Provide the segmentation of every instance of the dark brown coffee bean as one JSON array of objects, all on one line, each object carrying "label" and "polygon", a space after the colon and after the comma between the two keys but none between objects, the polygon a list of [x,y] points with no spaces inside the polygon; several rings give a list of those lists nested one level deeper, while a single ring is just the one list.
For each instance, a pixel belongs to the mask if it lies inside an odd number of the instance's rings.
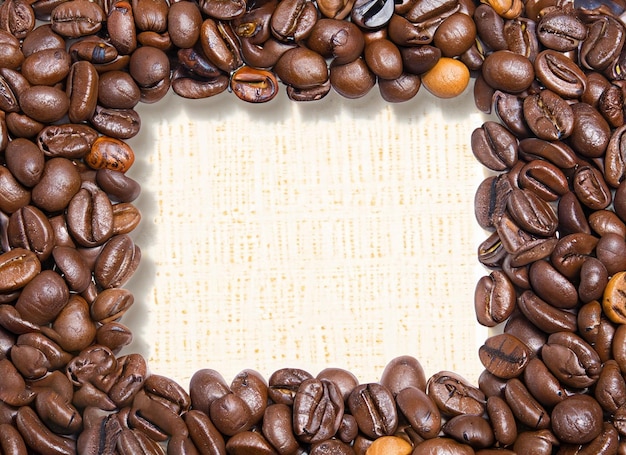
[{"label": "dark brown coffee bean", "polygon": [[518,93],[524,91],[529,87],[535,76],[533,65],[526,57],[507,50],[500,50],[492,53],[487,56],[482,67],[482,75],[488,85],[497,90],[502,90],[511,93]]},{"label": "dark brown coffee bean", "polygon": [[517,437],[517,429],[514,415],[505,400],[497,396],[490,396],[487,400],[487,413],[492,427],[495,440],[504,446],[507,446],[514,443]]},{"label": "dark brown coffee bean", "polygon": [[66,49],[66,43],[64,39],[53,31],[50,24],[42,24],[32,30],[22,41],[22,51],[25,56],[29,56],[36,52],[47,49]]},{"label": "dark brown coffee bean", "polygon": [[95,263],[94,276],[97,284],[104,288],[122,287],[131,277],[140,263],[141,251],[128,235],[123,234],[112,237],[105,245]]},{"label": "dark brown coffee bean", "polygon": [[505,391],[505,399],[516,418],[522,423],[530,428],[539,430],[549,428],[550,422],[550,418],[549,414],[532,396],[524,384],[518,378],[508,379]]},{"label": "dark brown coffee bean", "polygon": [[414,387],[422,391],[426,391],[426,380],[423,368],[419,361],[415,358],[410,356],[400,356],[391,360],[384,369],[380,379],[380,384],[384,386],[395,396],[406,387]]},{"label": "dark brown coffee bean", "polygon": [[77,61],[71,67],[67,81],[66,92],[69,99],[69,105],[68,116],[71,122],[76,123],[88,120],[94,113],[97,103],[98,98],[97,96],[99,77],[95,68],[89,61]]},{"label": "dark brown coffee bean", "polygon": [[104,21],[104,12],[98,4],[83,0],[74,0],[61,3],[51,11],[51,19],[52,29],[60,35],[69,38],[76,38],[97,33],[101,28]]},{"label": "dark brown coffee bean", "polygon": [[539,159],[543,159],[548,161],[563,170],[568,170],[573,168],[578,164],[575,152],[565,143],[558,141],[551,142],[542,140],[535,138],[526,138],[519,142],[519,156],[526,161],[531,161]]},{"label": "dark brown coffee bean", "polygon": [[69,107],[69,100],[65,92],[55,87],[43,86],[33,86],[25,90],[20,96],[20,107],[25,114],[35,120],[44,123],[53,123],[61,119],[67,114]]},{"label": "dark brown coffee bean", "polygon": [[20,138],[16,138],[8,143],[5,152],[5,158],[7,167],[15,178],[20,183],[27,187],[31,187],[37,184],[42,176],[45,164],[44,155],[34,143],[28,140]]},{"label": "dark brown coffee bean", "polygon": [[421,80],[419,76],[405,72],[404,71],[399,78],[389,80],[379,79],[378,82],[379,92],[384,100],[391,103],[398,103],[410,100],[417,94],[421,86]]},{"label": "dark brown coffee bean", "polygon": [[579,51],[581,64],[586,68],[592,70],[602,71],[607,68],[619,55],[626,39],[626,31],[621,23],[614,18],[609,16],[602,16],[588,26],[588,34],[581,46]]},{"label": "dark brown coffee bean", "polygon": [[439,434],[442,423],[441,414],[437,406],[434,402],[423,390],[412,386],[408,386],[399,391],[396,397],[396,402],[400,411],[420,437],[427,439],[434,437]]},{"label": "dark brown coffee bean", "polygon": [[[302,382],[295,396],[293,406],[293,428],[296,438],[304,442],[311,443],[322,441],[332,437],[339,429],[344,409],[344,401],[336,386],[331,382],[326,380],[308,379]],[[367,422],[365,415],[363,422]]]},{"label": "dark brown coffee bean", "polygon": [[30,3],[24,0],[6,0],[0,7],[0,28],[9,32],[18,39],[23,39],[32,31],[35,26],[36,17]]},{"label": "dark brown coffee bean", "polygon": [[[573,395],[555,406],[551,414],[552,426],[555,435],[563,442],[577,444],[584,444],[591,441],[601,433],[603,426],[603,415],[601,407],[596,400],[587,395]],[[572,419],[575,419],[576,423],[575,427],[571,425]]]},{"label": "dark brown coffee bean", "polygon": [[578,295],[575,287],[565,276],[560,273],[548,261],[537,261],[530,266],[529,273],[530,282],[533,289],[537,295],[551,305],[561,309],[570,309],[576,307],[578,303]]},{"label": "dark brown coffee bean", "polygon": [[477,32],[474,22],[470,16],[461,12],[457,12],[445,18],[441,24],[437,28],[433,37],[433,44],[437,47],[442,50],[442,54],[447,57],[454,57],[459,56],[471,48],[475,41]]},{"label": "dark brown coffee bean", "polygon": [[312,2],[305,0],[287,0],[279,3],[276,8],[272,16],[270,24],[272,33],[276,38],[282,41],[293,41],[298,42],[308,38],[317,19],[317,10]]},{"label": "dark brown coffee bean", "polygon": [[228,394],[216,399],[211,403],[209,416],[217,429],[224,435],[231,436],[242,431],[246,431],[252,427],[251,412],[249,408],[241,398],[229,392]]},{"label": "dark brown coffee bean", "polygon": [[84,185],[69,203],[66,214],[69,231],[76,242],[81,246],[92,247],[104,244],[113,234],[113,211],[111,203],[104,191],[92,185]]},{"label": "dark brown coffee bean", "polygon": [[267,406],[264,414],[262,432],[265,437],[279,453],[291,453],[296,451],[298,447],[298,443],[291,429],[292,415],[291,408],[285,404],[276,403]]},{"label": "dark brown coffee bean", "polygon": [[517,303],[518,307],[527,319],[545,333],[553,333],[565,330],[572,331],[576,330],[576,315],[564,310],[561,310],[547,303],[531,291],[524,291],[519,297]]},{"label": "dark brown coffee bean", "polygon": [[308,48],[328,59],[332,59],[338,65],[349,63],[357,59],[363,52],[365,45],[363,34],[357,26],[350,22],[333,19],[323,18],[315,22],[307,39]]},{"label": "dark brown coffee bean", "polygon": [[454,417],[446,422],[442,429],[444,434],[453,438],[459,442],[469,445],[476,449],[486,448],[491,446],[495,441],[494,433],[488,421],[481,416],[469,415],[461,415]]},{"label": "dark brown coffee bean", "polygon": [[92,343],[96,335],[96,326],[90,317],[88,304],[85,300],[77,295],[73,294],[66,305],[57,316],[53,323],[52,328],[56,335],[57,341],[62,348],[69,352],[78,352],[84,349]]},{"label": "dark brown coffee bean", "polygon": [[36,255],[32,251],[21,248],[15,248],[0,255],[0,292],[5,293],[14,291],[24,287],[38,275],[41,269],[41,264]]},{"label": "dark brown coffee bean", "polygon": [[626,251],[626,243],[623,237],[616,234],[608,233],[601,237],[596,247],[596,256],[605,266],[610,276],[621,271],[626,270],[626,259],[624,255]]},{"label": "dark brown coffee bean", "polygon": [[67,303],[69,298],[69,290],[63,279],[56,273],[50,270],[45,270],[30,280],[23,290],[15,305],[16,310],[28,321],[41,325],[52,322]]},{"label": "dark brown coffee bean", "polygon": [[580,19],[574,14],[570,14],[560,10],[556,9],[549,12],[542,17],[537,26],[537,34],[538,38],[545,47],[563,52],[579,48],[579,44],[587,37],[587,29]]},{"label": "dark brown coffee bean", "polygon": [[487,370],[494,375],[504,379],[508,379],[519,376],[526,366],[530,357],[530,352],[524,344],[512,335],[504,333],[487,338],[485,344],[479,348],[479,358]]},{"label": "dark brown coffee bean", "polygon": [[504,333],[508,333],[514,336],[524,343],[531,351],[532,356],[536,356],[547,340],[548,335],[532,323],[520,312],[515,312],[507,321],[504,328]]},{"label": "dark brown coffee bean", "polygon": [[375,383],[363,384],[356,387],[349,396],[347,404],[351,413],[356,419],[360,431],[369,437],[374,438],[393,434],[397,428],[398,424],[398,418],[394,400],[391,392],[382,385]]},{"label": "dark brown coffee bean", "polygon": [[[329,76],[328,68],[326,62],[322,56],[308,49],[301,47],[297,47],[286,52],[282,55],[276,64],[274,70],[282,82],[288,85],[298,88],[306,89],[311,87],[323,85],[328,80]],[[302,71],[303,68],[307,68],[307,71]]]},{"label": "dark brown coffee bean", "polygon": [[604,364],[595,387],[594,396],[598,402],[606,412],[613,414],[626,402],[626,382],[621,373],[618,363],[614,360],[608,360]]},{"label": "dark brown coffee bean", "polygon": [[471,137],[471,145],[474,155],[478,160],[482,164],[490,169],[497,171],[503,171],[513,166],[517,161],[518,144],[516,138],[505,128],[500,123],[489,121],[484,123],[481,127],[474,130]]},{"label": "dark brown coffee bean", "polygon": [[446,371],[442,371],[432,376],[428,381],[427,386],[427,391],[428,395],[436,404],[443,414],[450,416],[464,414],[481,415],[484,413],[486,404],[486,397],[479,389],[473,386],[466,380],[457,374]]},{"label": "dark brown coffee bean", "polygon": [[584,73],[575,62],[559,52],[553,50],[547,49],[538,54],[534,62],[535,73],[538,79],[547,89],[551,90],[563,98],[574,99],[580,97],[584,92],[586,85],[586,77]]},{"label": "dark brown coffee bean", "polygon": [[316,379],[321,380],[325,379],[331,381],[336,385],[344,400],[346,402],[351,392],[359,383],[355,375],[347,370],[340,368],[330,367],[324,369],[317,374]]},{"label": "dark brown coffee bean", "polygon": [[16,425],[20,433],[29,447],[34,450],[40,453],[48,453],[71,454],[75,453],[75,441],[70,438],[61,437],[52,432],[41,420],[37,414],[32,408],[24,406],[19,409],[16,418]]},{"label": "dark brown coffee bean", "polygon": [[566,398],[567,392],[556,377],[550,371],[543,362],[538,358],[533,358],[528,363],[523,374],[523,381],[531,394],[539,403],[548,408],[551,408]]},{"label": "dark brown coffee bean", "polygon": [[240,46],[236,36],[230,24],[213,20],[209,18],[202,23],[200,41],[203,50],[208,59],[221,70],[228,73],[240,67],[243,64],[240,52]]},{"label": "dark brown coffee bean", "polygon": [[72,159],[82,158],[90,151],[93,144],[98,137],[98,133],[87,125],[79,124],[65,124],[61,125],[52,125],[44,128],[37,136],[37,144],[40,150],[48,157],[62,157]]},{"label": "dark brown coffee bean", "polygon": [[[191,378],[190,383],[189,390],[193,408],[201,411],[205,414],[209,414],[209,408],[213,401],[224,396],[230,392],[229,386],[219,372],[211,369],[201,369],[194,373]],[[271,387],[269,392],[271,394]]]},{"label": "dark brown coffee bean", "polygon": [[27,205],[21,208],[11,214],[6,231],[9,243],[12,248],[22,248],[33,251],[41,262],[44,262],[50,255],[54,246],[54,232],[45,214],[34,206]]},{"label": "dark brown coffee bean", "polygon": [[189,435],[195,446],[210,453],[222,454],[226,453],[224,438],[219,432],[206,414],[194,409],[184,414],[184,419],[189,431]]},{"label": "dark brown coffee bean", "polygon": [[376,77],[367,66],[363,58],[358,58],[352,62],[341,65],[337,64],[333,61],[330,66],[330,82],[334,90],[344,97],[350,99],[359,98],[366,95],[376,83]]},{"label": "dark brown coffee bean", "polygon": [[549,204],[534,193],[528,190],[513,189],[508,200],[507,207],[511,215],[521,228],[532,234],[547,237],[552,236],[556,231],[558,225],[558,221],[555,213]]},{"label": "dark brown coffee bean", "polygon": [[552,164],[548,162],[540,160],[533,160],[522,167],[519,176],[519,184],[520,188],[532,191],[546,201],[553,201],[569,192],[569,185],[567,179],[561,170]]},{"label": "dark brown coffee bean", "polygon": [[24,61],[21,68],[21,72],[32,85],[53,85],[64,80],[70,70],[71,60],[69,54],[63,49],[46,49],[29,55]]},{"label": "dark brown coffee bean", "polygon": [[72,162],[64,158],[52,158],[46,162],[43,174],[38,184],[32,189],[32,203],[46,212],[56,212],[65,209],[74,195],[79,191],[81,183],[80,175]]},{"label": "dark brown coffee bean", "polygon": [[492,327],[506,320],[512,313],[515,308],[516,298],[515,289],[512,282],[507,277],[504,272],[496,270],[489,275],[480,279],[476,285],[474,297],[476,315],[478,322],[485,326]]},{"label": "dark brown coffee bean", "polygon": [[537,94],[526,97],[523,104],[524,117],[529,127],[538,138],[548,140],[559,140],[567,137],[571,135],[573,131],[575,120],[575,116],[572,107],[558,95],[550,90],[545,89]]},{"label": "dark brown coffee bean", "polygon": [[559,445],[559,441],[550,430],[544,429],[543,430],[531,431],[522,431],[519,435],[513,446],[514,453],[531,453],[533,452],[538,455],[551,455],[553,452],[553,448]]},{"label": "dark brown coffee bean", "polygon": [[603,156],[609,141],[611,134],[610,126],[598,111],[591,106],[585,103],[576,103],[571,106],[574,114],[574,127],[569,138],[569,142],[573,149],[581,155],[590,158],[595,158]]},{"label": "dark brown coffee bean", "polygon": [[542,348],[542,357],[544,362],[550,371],[565,385],[576,388],[583,388],[591,386],[597,381],[601,368],[601,362],[597,354],[590,345],[578,336],[571,332],[559,332],[551,334],[546,345]]},{"label": "dark brown coffee bean", "polygon": [[450,438],[442,437],[436,437],[438,438],[429,439],[418,443],[411,455],[427,455],[444,454],[446,453],[458,455],[472,455],[476,452],[468,445],[462,444]]}]

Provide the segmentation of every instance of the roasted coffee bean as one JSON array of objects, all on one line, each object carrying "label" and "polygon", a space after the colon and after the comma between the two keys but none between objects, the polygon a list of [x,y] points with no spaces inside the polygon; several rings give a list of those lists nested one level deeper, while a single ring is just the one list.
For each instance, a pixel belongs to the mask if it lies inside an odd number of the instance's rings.
[{"label": "roasted coffee bean", "polygon": [[507,321],[504,328],[504,333],[508,333],[514,336],[524,343],[531,351],[533,357],[537,355],[541,348],[547,340],[548,335],[536,326],[520,312],[515,312]]},{"label": "roasted coffee bean", "polygon": [[581,301],[585,303],[595,300],[600,300],[609,281],[607,269],[601,261],[595,258],[588,258],[583,264],[580,273],[581,278],[578,287],[578,294]]},{"label": "roasted coffee bean", "polygon": [[313,3],[306,0],[289,0],[280,2],[272,15],[270,25],[272,33],[276,38],[282,41],[292,41],[299,42],[307,38],[311,32],[314,25],[317,20],[317,12]]},{"label": "roasted coffee bean", "polygon": [[505,40],[503,31],[504,27],[504,20],[490,5],[483,3],[476,7],[473,17],[477,31],[477,35],[487,48],[494,51],[507,49],[508,46]]},{"label": "roasted coffee bean", "polygon": [[71,455],[76,453],[75,441],[70,438],[60,436],[52,432],[41,420],[35,411],[31,407],[23,406],[18,411],[16,417],[16,425],[20,433],[29,447],[35,451],[41,453],[54,453]]},{"label": "roasted coffee bean", "polygon": [[86,155],[91,149],[95,141],[98,137],[98,133],[89,126],[82,124],[63,124],[61,125],[51,125],[41,130],[37,137],[37,145],[44,154],[49,157],[62,157],[72,159],[79,159]]},{"label": "roasted coffee bean", "polygon": [[109,169],[124,172],[128,170],[134,162],[134,153],[131,147],[126,143],[121,140],[113,138],[100,136],[93,144],[89,153],[85,156],[85,160],[88,165],[95,169]]},{"label": "roasted coffee bean", "polygon": [[601,363],[598,355],[588,343],[578,336],[571,332],[559,332],[551,334],[546,345],[542,348],[542,357],[544,362],[550,371],[565,385],[576,388],[583,388],[591,386],[597,381],[601,368]]},{"label": "roasted coffee bean", "polygon": [[[344,401],[335,384],[327,380],[305,379],[300,385],[294,399],[293,408],[293,430],[297,438],[304,442],[313,443],[325,440],[331,437],[338,431],[344,409]],[[368,418],[364,416],[364,424]]]},{"label": "roasted coffee bean", "polygon": [[384,436],[373,441],[371,445],[366,451],[372,455],[381,455],[385,454],[408,455],[413,452],[413,446],[403,438],[398,436]]},{"label": "roasted coffee bean", "polygon": [[168,16],[167,20],[168,26],[168,32],[175,47],[182,48],[191,48],[197,41],[200,35],[200,28],[202,21],[202,17],[198,5],[192,2],[176,2],[171,5],[168,11]]},{"label": "roasted coffee bean", "polygon": [[412,74],[421,75],[434,67],[437,62],[441,57],[441,51],[436,47],[429,45],[415,45],[411,47],[403,47],[398,41],[393,39],[391,29],[389,35],[391,41],[399,46],[405,71]]},{"label": "roasted coffee bean", "polygon": [[24,114],[37,121],[44,123],[53,123],[60,120],[67,114],[69,107],[69,100],[65,92],[57,88],[53,87],[39,85],[27,88],[20,96],[20,106]]},{"label": "roasted coffee bean", "polygon": [[502,50],[491,53],[486,57],[482,67],[482,75],[488,85],[497,90],[502,90],[511,93],[518,93],[524,91],[529,87],[535,76],[535,72],[532,63],[525,57],[507,50]]},{"label": "roasted coffee bean", "polygon": [[363,34],[357,26],[349,22],[333,19],[323,18],[315,22],[307,39],[308,48],[325,58],[332,59],[335,64],[340,65],[352,62],[358,58],[362,53],[365,45]]},{"label": "roasted coffee bean", "polygon": [[608,233],[601,237],[596,246],[596,256],[605,266],[610,277],[611,276],[626,269],[626,258],[624,255],[626,251],[626,243],[623,237],[616,234]]},{"label": "roasted coffee bean", "polygon": [[539,403],[548,408],[552,408],[566,398],[567,392],[556,377],[552,374],[543,362],[538,358],[533,358],[528,363],[523,374],[523,381],[531,394]]},{"label": "roasted coffee bean", "polygon": [[537,37],[545,47],[562,52],[577,49],[580,43],[587,38],[587,29],[580,19],[574,14],[573,14],[556,9],[549,12],[542,17],[537,26]]},{"label": "roasted coffee bean", "polygon": [[104,12],[98,4],[84,0],[74,0],[61,3],[52,10],[51,15],[51,22],[53,31],[67,38],[76,38],[97,33],[101,28],[104,21]]},{"label": "roasted coffee bean", "polygon": [[558,221],[555,213],[549,204],[534,193],[528,190],[513,189],[508,199],[507,207],[511,215],[521,228],[530,233],[536,235],[546,237],[552,236],[556,231],[558,225]]},{"label": "roasted coffee bean", "polygon": [[94,277],[97,284],[104,288],[120,287],[129,280],[134,273],[140,261],[141,253],[139,248],[127,234],[113,236],[105,245],[95,263]]},{"label": "roasted coffee bean", "polygon": [[556,308],[538,297],[538,296],[529,290],[523,292],[518,298],[517,305],[526,318],[541,330],[547,333],[553,333],[566,330],[573,332],[576,328],[576,315],[570,312]]},{"label": "roasted coffee bean", "polygon": [[90,36],[79,39],[69,46],[69,52],[72,57],[73,61],[86,61],[91,63],[95,66],[115,62],[119,55],[117,49],[108,41],[96,36]]},{"label": "roasted coffee bean", "polygon": [[458,455],[472,455],[476,452],[468,445],[462,444],[450,438],[444,437],[436,437],[438,438],[429,439],[418,443],[411,455],[427,455],[444,454],[446,453]]},{"label": "roasted coffee bean", "polygon": [[566,144],[560,141],[549,142],[535,138],[525,138],[519,142],[519,156],[526,161],[531,161],[539,159],[543,159],[563,170],[569,170],[573,168],[577,165],[577,158],[574,151]]},{"label": "roasted coffee bean", "polygon": [[576,288],[565,276],[560,273],[547,261],[537,261],[530,266],[529,272],[529,276],[532,288],[537,295],[551,305],[557,308],[564,309],[570,309],[576,307],[578,303],[578,297]]},{"label": "roasted coffee bean", "polygon": [[335,59],[330,66],[330,83],[334,90],[341,95],[346,98],[352,99],[359,98],[366,95],[376,83],[376,77],[368,67],[363,58],[359,58],[349,63],[343,64],[337,64]]},{"label": "roasted coffee bean", "polygon": [[500,123],[489,121],[484,123],[481,127],[474,130],[471,137],[471,143],[472,151],[479,162],[490,169],[497,171],[503,171],[513,166],[517,161],[518,143],[515,137],[505,128]]},{"label": "roasted coffee bean", "polygon": [[572,134],[575,122],[575,116],[572,107],[558,95],[550,90],[544,89],[537,94],[526,97],[523,104],[524,117],[529,127],[538,138],[548,140],[559,140],[567,137]]},{"label": "roasted coffee bean", "polygon": [[337,387],[345,402],[346,402],[351,392],[359,383],[355,375],[345,369],[330,367],[324,369],[317,374],[316,379],[321,380],[325,379],[334,383]]},{"label": "roasted coffee bean", "polygon": [[262,431],[267,440],[281,453],[288,453],[295,452],[298,447],[298,443],[293,434],[291,429],[292,415],[291,408],[284,404],[275,403],[268,406],[264,412]]},{"label": "roasted coffee bean", "polygon": [[138,30],[145,31],[153,31],[159,33],[164,33],[167,29],[168,3],[164,0],[158,0],[154,1],[146,0],[132,0],[132,7],[136,23]]},{"label": "roasted coffee bean", "polygon": [[271,72],[252,68],[247,66],[243,66],[234,72],[231,78],[230,87],[237,97],[244,101],[255,103],[267,102],[274,98],[278,92],[278,82],[275,75]]},{"label": "roasted coffee bean", "polygon": [[[213,401],[230,393],[230,388],[220,373],[211,369],[201,369],[194,373],[190,381],[189,392],[193,408],[201,411],[205,414],[209,415],[209,409]],[[271,383],[269,393],[271,398]]]},{"label": "roasted coffee bean", "polygon": [[78,123],[90,119],[93,115],[96,108],[98,98],[97,95],[98,91],[99,77],[96,68],[89,61],[78,61],[72,64],[67,80],[66,93],[69,99],[69,103],[68,116],[71,122]]},{"label": "roasted coffee bean", "polygon": [[84,185],[72,199],[69,204],[67,210],[67,223],[70,233],[76,242],[81,246],[92,247],[104,244],[113,234],[113,209],[110,201],[105,193],[94,185]]},{"label": "roasted coffee bean", "polygon": [[108,348],[114,353],[117,354],[125,347],[129,345],[133,340],[133,335],[129,328],[121,323],[113,322],[109,322],[97,328],[95,342]]},{"label": "roasted coffee bean", "polygon": [[369,437],[374,438],[393,434],[397,428],[398,423],[397,413],[394,400],[391,392],[382,385],[375,383],[363,384],[356,387],[349,396],[347,404],[351,413],[356,419],[360,431]]},{"label": "roasted coffee bean", "polygon": [[437,406],[434,402],[423,390],[412,386],[408,386],[399,391],[396,397],[396,402],[399,410],[419,436],[425,439],[432,438],[439,434],[442,423],[441,414]]},{"label": "roasted coffee bean", "polygon": [[569,192],[569,185],[567,179],[561,170],[552,164],[548,162],[540,160],[533,160],[523,166],[520,172],[518,180],[520,188],[532,191],[546,201],[554,201],[565,194]]},{"label": "roasted coffee bean", "polygon": [[55,272],[49,270],[45,270],[28,282],[17,301],[15,307],[20,314],[28,321],[42,325],[53,321],[67,303],[69,298],[69,291],[63,279]]},{"label": "roasted coffee bean", "polygon": [[585,157],[592,158],[603,156],[609,141],[611,135],[610,126],[595,108],[585,103],[575,103],[572,107],[574,115],[574,127],[571,135],[569,138],[569,143],[576,152]]},{"label": "roasted coffee bean", "polygon": [[46,49],[34,53],[25,58],[21,68],[22,75],[33,85],[53,85],[64,80],[70,71],[71,60],[69,54],[63,49]]},{"label": "roasted coffee bean", "polygon": [[64,158],[52,158],[46,162],[42,176],[39,182],[32,188],[32,203],[46,212],[57,212],[65,209],[75,194],[79,191],[81,183],[80,175],[72,162]]},{"label": "roasted coffee bean", "polygon": [[[552,426],[555,436],[564,442],[575,444],[584,444],[591,441],[601,433],[603,426],[603,415],[601,407],[596,400],[589,396],[585,395],[574,395],[567,398],[555,406],[551,415]],[[576,425],[574,428],[570,422],[573,417],[576,421]]]},{"label": "roasted coffee bean", "polygon": [[12,175],[23,185],[27,187],[32,187],[38,183],[43,173],[45,162],[44,155],[33,142],[22,138],[16,138],[8,143],[4,154],[7,168],[10,170]]},{"label": "roasted coffee bean", "polygon": [[95,110],[89,121],[97,130],[104,135],[119,139],[127,139],[135,136],[139,131],[141,125],[141,121],[137,112],[132,109],[110,109],[100,106],[96,106]]},{"label": "roasted coffee bean", "polygon": [[228,73],[240,67],[243,64],[240,52],[240,46],[236,36],[230,24],[218,21],[208,18],[202,23],[200,41],[204,52],[208,59],[220,69],[225,72]]},{"label": "roasted coffee bean", "polygon": [[626,402],[626,382],[621,373],[618,363],[614,360],[608,360],[604,364],[595,387],[594,396],[605,412],[613,414]]},{"label": "roasted coffee bean", "polygon": [[611,16],[602,16],[588,26],[588,34],[581,45],[579,53],[581,65],[590,70],[602,71],[608,68],[611,63],[618,57],[624,44],[626,37],[626,31],[621,23]]},{"label": "roasted coffee bean", "polygon": [[128,418],[130,425],[141,430],[154,440],[159,441],[164,441],[169,436],[176,434],[182,436],[187,436],[187,429],[180,415],[160,400],[148,394],[143,390],[138,390],[134,396],[131,409]]},{"label": "roasted coffee bean", "polygon": [[419,76],[405,72],[403,72],[401,76],[395,79],[388,80],[382,79],[378,79],[378,85],[381,96],[385,101],[392,103],[398,103],[407,101],[413,98],[418,92],[421,86],[421,80]]},{"label": "roasted coffee bean", "polygon": [[384,386],[395,396],[405,388],[410,387],[414,387],[422,391],[426,391],[426,380],[423,368],[419,361],[415,358],[410,356],[400,356],[391,360],[386,366],[381,376],[380,384]]},{"label": "roasted coffee bean", "polygon": [[54,232],[45,214],[33,206],[26,206],[17,210],[10,216],[7,228],[7,235],[9,243],[12,248],[22,248],[33,251],[41,262],[44,262],[50,255],[54,246]]},{"label": "roasted coffee bean", "polygon": [[518,378],[508,379],[505,391],[505,399],[516,418],[522,423],[530,428],[539,430],[549,428],[550,422],[550,418],[549,414],[532,396],[524,384]]},{"label": "roasted coffee bean", "polygon": [[444,434],[453,438],[459,442],[467,444],[476,449],[490,447],[495,441],[494,433],[488,421],[481,416],[469,415],[462,415],[454,417],[446,422],[442,429]]},{"label": "roasted coffee bean", "polygon": [[574,99],[580,97],[584,92],[586,85],[586,77],[583,71],[579,68],[575,62],[559,52],[548,49],[538,54],[534,62],[535,73],[537,78],[547,89],[551,90],[563,98],[569,98]]},{"label": "roasted coffee bean", "polygon": [[226,453],[224,438],[222,436],[206,414],[197,410],[193,409],[183,415],[185,424],[187,425],[190,437],[196,447],[205,452],[222,454]]},{"label": "roasted coffee bean", "polygon": [[538,455],[549,455],[553,453],[553,448],[559,445],[559,441],[550,430],[542,429],[543,430],[531,431],[522,431],[519,435],[513,446],[514,453],[534,453]]},{"label": "roasted coffee bean", "polygon": [[35,26],[35,14],[31,6],[27,1],[21,0],[6,0],[0,7],[0,27],[9,32],[18,39],[23,39],[32,31]]},{"label": "roasted coffee bean", "polygon": [[513,94],[509,94],[497,89],[493,94],[492,98],[494,111],[502,123],[506,127],[520,139],[523,139],[533,135],[526,122],[523,112],[523,98]]},{"label": "roasted coffee bean", "polygon": [[[274,68],[275,73],[283,83],[298,88],[305,89],[325,84],[329,77],[328,67],[323,57],[317,53],[302,47],[298,47],[285,52],[279,59]],[[302,71],[301,68],[307,68],[306,72]]]},{"label": "roasted coffee bean", "polygon": [[474,387],[466,380],[462,377],[454,373],[446,371],[442,371],[429,378],[427,385],[427,391],[428,395],[436,404],[443,414],[451,416],[463,414],[482,415],[485,410],[486,397],[478,388]]},{"label": "roasted coffee bean", "polygon": [[129,73],[121,71],[108,71],[100,76],[98,84],[98,101],[103,107],[126,109],[131,109],[140,101],[140,90],[136,83]]},{"label": "roasted coffee bean", "polygon": [[236,395],[230,392],[225,395],[211,402],[209,415],[216,428],[223,434],[228,436],[232,436],[240,432],[249,430],[253,425],[251,411],[243,399]]},{"label": "roasted coffee bean", "polygon": [[507,446],[515,442],[517,435],[517,431],[515,418],[511,410],[506,401],[498,396],[490,396],[487,400],[487,413],[493,429],[493,435],[496,441],[505,446]]},{"label": "roasted coffee bean", "polygon": [[479,357],[482,363],[489,372],[496,376],[504,379],[508,379],[519,376],[526,366],[530,358],[530,351],[522,342],[512,335],[504,333],[490,337],[486,340],[484,345],[479,348]]},{"label": "roasted coffee bean", "polygon": [[613,275],[604,288],[602,303],[604,314],[613,322],[617,324],[623,324],[626,319],[626,300],[624,292],[626,288],[626,271],[620,271]]},{"label": "roasted coffee bean", "polygon": [[137,48],[137,36],[133,12],[130,3],[125,1],[117,1],[109,8],[107,16],[107,29],[111,42],[116,48],[120,54],[126,55],[132,53]]},{"label": "roasted coffee bean", "polygon": [[476,285],[474,297],[476,315],[478,322],[487,327],[492,327],[506,320],[512,313],[515,308],[516,298],[515,288],[512,283],[502,271],[495,270],[489,275],[480,279]]},{"label": "roasted coffee bean", "polygon": [[468,50],[474,45],[476,38],[476,27],[470,16],[461,12],[457,12],[445,18],[441,24],[437,28],[433,37],[433,44],[440,49],[445,57],[454,57],[459,56]]}]

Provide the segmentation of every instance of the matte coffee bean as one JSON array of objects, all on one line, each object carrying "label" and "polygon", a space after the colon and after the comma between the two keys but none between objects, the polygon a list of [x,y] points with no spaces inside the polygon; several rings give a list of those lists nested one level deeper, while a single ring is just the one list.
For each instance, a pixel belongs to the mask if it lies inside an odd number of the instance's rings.
[{"label": "matte coffee bean", "polygon": [[[591,397],[586,395],[573,395],[555,406],[551,415],[554,434],[563,442],[577,444],[584,444],[591,441],[601,433],[603,426],[603,412],[598,402]],[[575,428],[571,424],[572,418],[576,420]]]}]

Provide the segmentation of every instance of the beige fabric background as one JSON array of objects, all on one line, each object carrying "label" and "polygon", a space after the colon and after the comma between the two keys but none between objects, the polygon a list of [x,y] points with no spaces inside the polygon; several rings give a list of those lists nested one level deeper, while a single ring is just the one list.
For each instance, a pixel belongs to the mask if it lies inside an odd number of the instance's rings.
[{"label": "beige fabric background", "polygon": [[137,337],[131,348],[147,356],[153,372],[173,377],[186,386],[192,373],[201,368],[214,368],[228,380],[245,368],[256,369],[267,378],[276,369],[287,366],[304,368],[315,374],[329,365],[350,369],[363,382],[377,380],[386,363],[396,355],[409,354],[420,359],[428,375],[450,368],[475,381],[482,369],[476,351],[487,333],[474,322],[473,293],[476,280],[484,272],[476,260],[475,249],[484,236],[473,219],[473,193],[484,174],[468,148],[470,132],[484,120],[474,112],[471,90],[455,100],[437,100],[423,89],[415,100],[401,105],[387,105],[375,89],[362,100],[344,100],[333,94],[318,103],[304,104],[289,102],[284,94],[267,105],[249,105],[226,93],[209,100],[191,101],[169,96],[165,103],[140,107],[143,123],[141,135],[131,141],[138,159],[130,174],[144,184],[139,203],[144,218],[135,238],[143,253],[142,265],[130,284],[137,301],[126,320]]}]

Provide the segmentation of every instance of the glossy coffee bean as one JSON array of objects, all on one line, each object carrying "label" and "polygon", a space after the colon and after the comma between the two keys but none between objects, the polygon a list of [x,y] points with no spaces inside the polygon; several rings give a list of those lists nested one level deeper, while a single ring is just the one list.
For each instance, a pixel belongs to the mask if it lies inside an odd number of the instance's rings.
[{"label": "glossy coffee bean", "polygon": [[[574,395],[567,398],[555,406],[551,414],[552,420],[552,427],[555,435],[562,441],[567,443],[580,444],[588,443],[601,433],[603,426],[603,416],[602,409],[596,400],[589,396],[585,395]],[[576,421],[576,425],[574,429],[570,423],[573,417]]]}]

